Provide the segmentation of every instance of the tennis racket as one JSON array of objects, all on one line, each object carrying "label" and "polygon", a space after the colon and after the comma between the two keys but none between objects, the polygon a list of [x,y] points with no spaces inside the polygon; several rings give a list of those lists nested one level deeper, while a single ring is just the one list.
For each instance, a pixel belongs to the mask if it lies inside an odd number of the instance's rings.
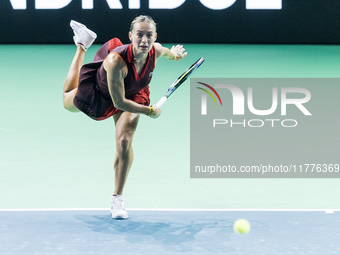
[{"label": "tennis racket", "polygon": [[167,100],[170,95],[189,77],[204,61],[204,58],[202,57],[199,59],[193,64],[180,76],[176,79],[168,89],[167,93],[156,103],[156,106],[160,108]]}]

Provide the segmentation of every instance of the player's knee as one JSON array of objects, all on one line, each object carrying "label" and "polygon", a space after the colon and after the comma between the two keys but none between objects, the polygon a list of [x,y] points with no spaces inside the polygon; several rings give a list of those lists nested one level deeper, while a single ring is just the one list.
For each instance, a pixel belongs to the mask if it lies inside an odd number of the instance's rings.
[{"label": "player's knee", "polygon": [[64,93],[63,98],[63,107],[67,110],[71,112],[79,112],[79,109],[74,106],[73,101],[74,100],[71,100],[67,95],[66,97]]},{"label": "player's knee", "polygon": [[125,137],[121,137],[118,142],[118,149],[121,154],[124,155],[128,153],[131,147],[131,139],[127,137],[123,136]]},{"label": "player's knee", "polygon": [[69,110],[69,105],[68,101],[69,101],[66,93],[63,93],[63,107],[67,110]]},{"label": "player's knee", "polygon": [[69,108],[67,103],[64,97],[63,100],[63,105],[64,109],[68,110],[68,108]]},{"label": "player's knee", "polygon": [[71,112],[76,112],[79,110],[77,109],[72,105],[71,105],[68,103],[64,101],[63,100],[63,105],[64,109],[65,109]]}]

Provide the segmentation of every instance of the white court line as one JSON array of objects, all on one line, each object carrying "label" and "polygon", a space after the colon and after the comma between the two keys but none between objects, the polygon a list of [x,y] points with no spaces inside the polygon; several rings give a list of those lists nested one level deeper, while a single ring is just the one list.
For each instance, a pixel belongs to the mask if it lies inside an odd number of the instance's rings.
[{"label": "white court line", "polygon": [[[318,212],[333,213],[337,211],[340,211],[340,209],[168,209],[146,208],[125,208],[129,211],[217,211],[244,212],[308,212],[306,211],[313,212]],[[0,212],[20,212],[41,211],[107,211],[111,210],[108,208],[38,208],[36,209],[0,209]]]}]

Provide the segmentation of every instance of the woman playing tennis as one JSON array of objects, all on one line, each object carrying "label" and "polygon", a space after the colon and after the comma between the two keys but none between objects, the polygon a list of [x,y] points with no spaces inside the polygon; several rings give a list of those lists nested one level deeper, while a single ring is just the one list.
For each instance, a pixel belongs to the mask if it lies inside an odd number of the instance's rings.
[{"label": "woman playing tennis", "polygon": [[180,44],[169,49],[156,42],[157,35],[155,23],[151,17],[142,15],[133,20],[128,34],[131,44],[123,45],[118,38],[112,39],[103,45],[97,52],[92,63],[83,65],[85,52],[92,44],[97,35],[79,22],[71,21],[71,26],[75,34],[74,39],[77,49],[76,53],[72,62],[63,87],[63,104],[66,109],[73,112],[81,111],[95,120],[102,120],[113,116],[115,123],[116,153],[114,162],[115,178],[114,194],[111,198],[111,208],[112,218],[127,218],[128,214],[124,208],[122,194],[133,159],[132,141],[136,129],[140,114],[144,114],[153,118],[158,118],[162,111],[155,105],[150,106],[149,91],[149,85],[157,60],[161,57],[176,61],[185,57],[184,48]]}]

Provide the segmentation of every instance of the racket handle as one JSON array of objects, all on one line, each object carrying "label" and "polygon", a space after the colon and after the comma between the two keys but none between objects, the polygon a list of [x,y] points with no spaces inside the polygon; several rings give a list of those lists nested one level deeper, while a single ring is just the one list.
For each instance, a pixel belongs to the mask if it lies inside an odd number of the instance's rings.
[{"label": "racket handle", "polygon": [[167,100],[167,97],[165,96],[163,96],[156,104],[156,105],[159,109]]}]

